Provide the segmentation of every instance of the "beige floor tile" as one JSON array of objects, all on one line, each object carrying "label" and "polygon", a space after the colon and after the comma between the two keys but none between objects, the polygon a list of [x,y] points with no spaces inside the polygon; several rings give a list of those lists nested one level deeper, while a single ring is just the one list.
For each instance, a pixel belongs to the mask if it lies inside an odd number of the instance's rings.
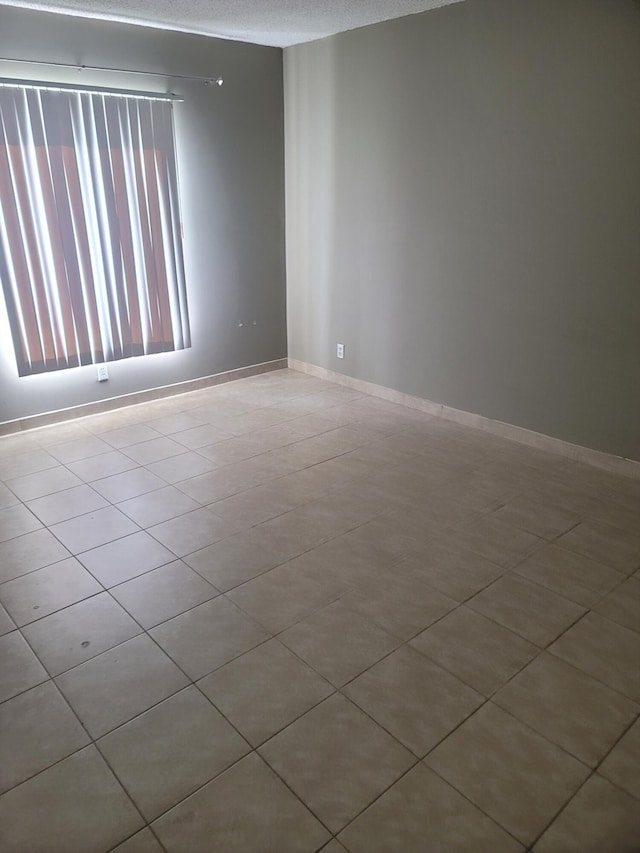
[{"label": "beige floor tile", "polygon": [[291,419],[286,416],[267,408],[261,408],[251,411],[218,419],[215,422],[222,424],[229,434],[238,435],[243,435],[267,428],[271,426]]},{"label": "beige floor tile", "polygon": [[224,431],[223,427],[218,426],[219,423],[223,425],[226,418],[251,409],[255,404],[240,403],[234,400],[217,398],[215,399],[210,399],[200,405],[196,406],[191,410],[194,415],[203,419],[208,423]]},{"label": "beige floor tile", "polygon": [[367,522],[384,512],[386,505],[384,501],[374,493],[369,495],[355,495],[347,490],[340,490],[318,500],[296,508],[288,514],[289,519],[296,525],[314,527],[318,537],[318,542],[338,536]]},{"label": "beige floor tile", "polygon": [[6,438],[2,442],[2,449],[7,451],[0,459],[0,479],[5,480],[14,479],[51,468],[60,467],[57,460],[44,450],[31,448],[29,452],[16,452],[10,447]]},{"label": "beige floor tile", "polygon": [[196,450],[203,447],[214,445],[219,442],[231,438],[231,434],[210,424],[205,424],[177,432],[173,435],[173,439],[191,450]]},{"label": "beige floor tile", "polygon": [[174,661],[193,679],[200,678],[266,640],[270,636],[223,595],[215,599],[200,605],[166,622],[150,631],[152,636]]},{"label": "beige floor tile", "polygon": [[516,575],[512,574],[500,579],[479,593],[467,602],[468,606],[513,631],[538,646],[546,646],[571,625],[585,612],[584,608],[538,585]]},{"label": "beige floor tile", "polygon": [[110,506],[68,520],[54,525],[49,529],[72,553],[77,554],[131,534],[138,530],[138,526],[116,508]]},{"label": "beige floor tile", "polygon": [[371,466],[352,458],[351,453],[336,460],[331,460],[309,468],[300,470],[280,478],[276,484],[283,498],[292,501],[296,505],[301,505],[317,499],[337,489],[348,485],[371,471]]},{"label": "beige floor tile", "polygon": [[584,555],[620,571],[630,574],[640,566],[640,533],[630,533],[609,525],[588,520],[583,522],[556,541],[559,546]]},{"label": "beige floor tile", "polygon": [[228,467],[229,473],[233,472],[241,480],[245,478],[254,487],[281,477],[291,472],[292,467],[274,451],[268,451]]},{"label": "beige floor tile", "polygon": [[411,648],[403,647],[376,664],[344,688],[343,692],[361,708],[415,754],[422,757],[445,737],[484,701],[483,696]]},{"label": "beige floor tile", "polygon": [[135,834],[131,838],[114,848],[112,853],[163,853],[163,849],[155,837],[150,829],[147,828]]},{"label": "beige floor tile", "polygon": [[69,755],[89,743],[89,737],[53,683],[48,681],[0,705],[0,752],[2,759],[0,766],[0,792],[4,792]]},{"label": "beige floor tile", "polygon": [[167,415],[147,422],[147,425],[163,435],[172,435],[181,431],[195,428],[202,425],[206,422],[190,413],[180,412],[179,413]]},{"label": "beige floor tile", "polygon": [[398,576],[423,580],[431,586],[458,602],[466,600],[503,575],[505,570],[496,564],[464,548],[457,546],[454,535],[446,538],[439,537],[421,545],[417,551],[409,557],[391,566],[391,573]]},{"label": "beige floor tile", "polygon": [[4,468],[6,463],[15,461],[18,457],[23,458],[29,455],[29,451],[39,450],[41,447],[33,432],[29,431],[18,430],[4,433],[0,436],[2,440],[0,443],[0,477],[11,476],[4,474]]},{"label": "beige floor tile", "polygon": [[428,851],[440,851],[448,853],[514,853],[525,850],[517,841],[428,768],[420,764],[408,772],[339,835],[351,853],[424,853]]},{"label": "beige floor tile", "polygon": [[5,484],[0,481],[0,508],[4,509],[11,506],[15,506],[19,501],[15,494],[9,490]]},{"label": "beige floor tile", "polygon": [[104,592],[77,603],[26,626],[22,630],[25,637],[51,675],[57,675],[142,632],[141,628],[113,599],[108,593]]},{"label": "beige floor tile", "polygon": [[377,439],[350,453],[351,457],[371,465],[373,469],[377,469],[387,466],[393,466],[409,462],[415,457],[415,453],[413,453],[411,448],[406,448],[394,440],[397,436],[391,436]]},{"label": "beige floor tile", "polygon": [[290,511],[297,505],[296,501],[287,498],[281,494],[281,488],[277,479],[275,482],[257,486],[253,488],[211,504],[207,507],[213,512],[221,517],[230,519],[243,527],[250,527],[271,519]]},{"label": "beige floor tile", "polygon": [[530,664],[494,696],[492,701],[588,765],[595,767],[640,711],[640,706],[596,680],[549,654],[544,653]]},{"label": "beige floor tile", "polygon": [[51,525],[88,512],[103,508],[108,505],[107,501],[92,488],[84,484],[31,501],[28,505],[30,510],[46,525]]},{"label": "beige floor tile", "polygon": [[105,432],[100,433],[101,439],[112,447],[117,449],[121,449],[130,445],[139,443],[161,437],[157,431],[146,425],[142,424],[132,424],[132,425],[111,429]]},{"label": "beige floor tile", "polygon": [[[432,488],[421,494],[418,506],[409,506],[401,502],[400,508],[391,510],[384,516],[399,530],[404,530],[421,542],[428,541],[430,537],[449,530],[455,530],[465,525],[469,525],[480,518],[479,513],[441,495],[438,489]],[[415,470],[417,462],[413,461],[408,464],[408,468]]]},{"label": "beige floor tile", "polygon": [[157,705],[99,740],[97,746],[145,818],[149,821],[157,817],[216,776],[247,753],[250,747],[196,687],[189,687]]},{"label": "beige floor tile", "polygon": [[640,631],[640,578],[631,577],[611,592],[604,598],[591,608],[607,618],[635,631]]},{"label": "beige floor tile", "polygon": [[92,487],[112,503],[117,503],[151,492],[156,489],[162,488],[166,485],[165,481],[145,468],[133,468],[133,469],[92,481]]},{"label": "beige floor tile", "polygon": [[30,501],[54,493],[62,491],[81,484],[81,479],[65,467],[59,466],[8,480],[7,484],[21,501]]},{"label": "beige floor tile", "polygon": [[[239,463],[226,465],[214,458],[213,461],[222,466],[212,471],[184,481],[179,484],[179,489],[202,505],[207,505],[239,493],[258,484],[260,478],[253,473],[237,467]],[[203,448],[200,452],[208,458],[212,457],[207,448]],[[214,445],[215,448],[222,445]]]},{"label": "beige floor tile", "polygon": [[[372,480],[381,469],[385,470],[407,460],[407,454],[403,454],[402,458],[382,459],[380,463],[375,462],[375,458],[387,455],[385,450],[381,452],[378,442],[371,442],[345,454],[306,470],[306,475],[310,476],[315,472],[323,472],[324,481],[327,486],[333,488],[343,488],[357,482],[369,482],[374,485]],[[301,471],[298,476],[303,477],[305,472]]]},{"label": "beige floor tile", "polygon": [[370,543],[356,530],[336,538],[302,554],[289,562],[289,566],[322,584],[330,581],[334,583],[339,592],[345,592],[349,589],[367,588],[371,580],[389,578],[388,571],[397,558],[383,548],[378,548],[376,543]]},{"label": "beige floor tile", "polygon": [[534,846],[535,853],[606,853],[636,853],[640,836],[640,809],[637,801],[595,774],[587,782]]},{"label": "beige floor tile", "polygon": [[372,622],[345,608],[339,601],[313,614],[282,633],[279,639],[299,657],[335,686],[343,685],[396,648],[400,642]]},{"label": "beige floor tile", "polygon": [[189,680],[148,636],[142,635],[118,646],[58,677],[56,683],[91,736],[96,738],[127,722],[134,717],[186,686]]},{"label": "beige floor tile", "polygon": [[118,509],[143,528],[163,522],[199,508],[197,503],[172,486],[168,486],[133,498],[118,504]]},{"label": "beige floor tile", "polygon": [[[397,526],[402,520],[404,514],[392,510],[379,520],[381,528],[394,530],[398,534],[402,533],[408,539],[418,544],[424,541],[428,532],[433,533],[433,526],[427,532],[417,520],[415,512],[411,511],[433,500],[434,493],[441,487],[444,480],[441,478],[432,480],[426,475],[414,472],[412,463],[369,473],[369,482],[377,488],[384,490],[388,496],[390,508],[404,508],[409,519],[402,529]],[[466,512],[465,508],[461,508],[459,512]]]},{"label": "beige floor tile", "polygon": [[247,539],[260,547],[266,548],[278,554],[284,562],[320,544],[324,541],[333,537],[325,530],[320,530],[316,528],[311,517],[298,515],[296,509],[256,526],[247,531]]},{"label": "beige floor tile", "polygon": [[294,792],[298,795],[332,832],[336,833],[408,769],[415,760],[412,754],[344,697],[334,694],[277,735],[260,748],[260,753]]},{"label": "beige floor tile", "polygon": [[599,774],[640,800],[640,721],[636,721],[610,752],[598,769]]},{"label": "beige floor tile", "polygon": [[[219,431],[216,427],[216,436],[212,443],[198,446],[197,451],[220,467],[234,464],[245,459],[251,458],[271,448],[272,444],[262,442],[256,434],[252,435],[223,439],[219,439]],[[217,497],[211,497],[210,500],[221,499],[224,495],[217,494],[220,490],[216,490]]]},{"label": "beige floor tile", "polygon": [[624,575],[610,567],[552,544],[545,546],[513,569],[516,573],[569,599],[586,607],[590,607],[602,596],[623,580]]},{"label": "beige floor tile", "polygon": [[89,437],[93,434],[89,429],[89,421],[83,418],[78,418],[68,421],[54,422],[43,428],[38,428],[33,431],[34,440],[43,447],[47,448],[67,442],[84,439]]},{"label": "beige floor tile", "polygon": [[64,559],[70,556],[69,552],[47,529],[40,529],[0,544],[0,582],[10,580]]},{"label": "beige floor tile", "polygon": [[493,513],[492,517],[508,524],[526,531],[546,540],[552,540],[569,530],[581,521],[581,515],[549,504],[538,503],[525,497],[519,497],[510,501]]},{"label": "beige floor tile", "polygon": [[413,639],[410,645],[484,695],[489,696],[523,667],[539,652],[538,648],[526,640],[465,606],[461,606]]},{"label": "beige floor tile", "polygon": [[443,494],[455,500],[464,506],[482,513],[488,513],[496,510],[510,500],[518,496],[523,489],[510,479],[503,479],[493,472],[489,473],[482,469],[469,475],[461,477],[445,484],[442,490]]},{"label": "beige floor tile", "polygon": [[538,502],[551,504],[579,514],[585,514],[593,511],[601,505],[601,498],[594,489],[582,486],[574,479],[567,482],[562,482],[555,479],[543,480],[533,483],[528,494],[532,499]]},{"label": "beige floor tile", "polygon": [[[207,472],[215,468],[216,464],[195,452],[186,452],[148,465],[146,469],[171,484],[183,481]],[[174,438],[179,438],[179,434]]]},{"label": "beige floor tile", "polygon": [[4,701],[46,680],[48,675],[22,636],[17,630],[0,637],[0,701]]},{"label": "beige floor tile", "polygon": [[153,828],[168,853],[204,853],[211,850],[211,838],[215,836],[217,846],[226,853],[263,853],[268,850],[283,853],[309,853],[318,849],[330,835],[318,821],[263,762],[257,755],[251,754],[154,822]]},{"label": "beige floor tile", "polygon": [[[335,498],[335,505],[344,507],[347,512],[360,513],[363,522],[369,521],[379,516],[392,513],[389,495],[386,490],[378,486],[367,477],[359,477],[354,481],[340,488],[323,500],[330,501]],[[406,506],[399,501],[396,505],[398,510],[407,510]],[[340,458],[333,463],[338,467],[341,461]]]},{"label": "beige floor tile", "polygon": [[236,525],[225,519],[221,519],[206,509],[202,508],[154,526],[148,529],[150,534],[173,552],[176,556],[181,557],[208,546],[238,531]]},{"label": "beige floor tile", "polygon": [[363,584],[373,583],[377,579],[386,575],[373,559],[370,563],[354,550],[342,547],[340,538],[325,543],[298,556],[284,564],[290,572],[311,580],[325,590],[329,601],[336,600]]},{"label": "beige floor tile", "polygon": [[7,508],[0,509],[0,542],[12,539],[19,536],[29,533],[42,527],[41,523],[31,511],[21,503]]},{"label": "beige floor tile", "polygon": [[480,555],[506,569],[510,569],[544,544],[544,540],[532,534],[492,517],[485,516],[472,524],[457,531],[456,538],[459,544]]},{"label": "beige floor tile", "polygon": [[[637,481],[631,478],[608,471],[600,467],[595,467],[582,462],[572,462],[568,470],[570,480],[576,488],[599,497],[599,504],[610,497],[612,491],[619,491],[621,495],[637,493]],[[561,478],[561,482],[566,482],[566,478]]]},{"label": "beige floor tile", "polygon": [[321,853],[347,853],[346,848],[335,839],[334,839],[321,849]]},{"label": "beige floor tile", "polygon": [[[419,466],[422,448],[414,450],[408,460],[369,469],[368,481],[386,490],[392,499],[389,505],[390,509],[399,506],[414,508],[420,505],[421,499],[427,499],[433,492],[433,485],[436,479],[440,485],[443,481],[442,477],[429,477],[425,470],[425,465]],[[356,454],[362,463],[369,445],[367,444],[351,452]],[[406,444],[397,438],[402,449],[406,449]],[[391,442],[392,436],[387,435],[387,439]],[[411,467],[415,464],[416,468]]]},{"label": "beige floor tile", "polygon": [[82,553],[78,558],[95,577],[107,588],[114,586],[162,565],[175,560],[175,555],[147,533],[141,531]]},{"label": "beige floor tile", "polygon": [[139,464],[146,465],[178,454],[184,452],[184,447],[180,444],[168,437],[162,435],[162,437],[127,446],[121,451],[127,456]]},{"label": "beige floor tile", "polygon": [[[89,746],[0,797],[0,823],[3,828],[3,853],[52,853],[53,849],[70,853],[103,853],[144,824],[142,819],[94,746]],[[25,820],[25,815],[37,816],[37,819]]]},{"label": "beige floor tile", "polygon": [[364,443],[359,437],[348,435],[333,436],[341,430],[335,430],[296,441],[294,435],[288,440],[283,437],[283,445],[280,454],[283,459],[295,469],[308,467],[339,456],[344,453],[354,449]]},{"label": "beige floor tile", "polygon": [[297,396],[274,405],[273,408],[278,411],[289,414],[292,418],[313,412],[335,407],[364,396],[361,392],[351,389],[334,385],[325,390],[309,393],[302,396]]},{"label": "beige floor tile", "polygon": [[15,629],[15,624],[3,606],[0,603],[0,636],[1,636]]},{"label": "beige floor tile", "polygon": [[186,556],[183,560],[221,591],[225,592],[246,582],[280,564],[281,560],[276,554],[247,541],[244,533],[239,533]]},{"label": "beige floor tile", "polygon": [[103,591],[102,586],[82,566],[75,558],[68,558],[52,565],[17,578],[0,585],[0,599],[17,625],[21,626],[42,618],[56,611]]},{"label": "beige floor tile", "polygon": [[336,596],[323,585],[299,572],[288,563],[273,569],[246,583],[231,590],[227,594],[230,599],[272,633],[279,633],[332,601]]},{"label": "beige floor tile", "polygon": [[146,630],[218,595],[218,591],[199,575],[180,561],[175,561],[137,577],[111,589],[111,594],[136,620]]},{"label": "beige floor tile", "polygon": [[67,467],[79,478],[86,482],[91,482],[128,471],[137,467],[137,463],[120,451],[113,450],[80,461],[69,463]]},{"label": "beige floor tile", "polygon": [[637,504],[632,502],[628,507],[617,501],[622,498],[614,492],[611,500],[609,500],[596,510],[589,514],[596,521],[616,527],[629,532],[636,532],[640,531],[639,508]]},{"label": "beige floor tile", "polygon": [[113,447],[94,435],[89,435],[78,438],[62,443],[48,446],[48,452],[63,464],[77,461],[110,451]]},{"label": "beige floor tile", "polygon": [[334,689],[294,655],[275,638],[263,644],[239,657],[202,679],[198,684],[201,689],[253,746],[257,746],[276,733],[331,694]]},{"label": "beige floor tile", "polygon": [[531,844],[548,823],[588,776],[588,768],[517,720],[494,705],[487,703],[424,759],[430,767],[525,845]]},{"label": "beige floor tile", "polygon": [[640,668],[637,663],[640,658],[640,638],[639,634],[594,613],[589,613],[554,643],[550,648],[550,652],[588,674],[626,695],[635,701],[640,703]]},{"label": "beige floor tile", "polygon": [[456,606],[456,602],[420,580],[411,580],[392,570],[392,576],[372,578],[367,584],[345,594],[341,599],[344,607],[367,618],[394,636],[405,641],[416,635]]},{"label": "beige floor tile", "polygon": [[141,405],[133,403],[125,407],[111,410],[106,410],[98,414],[87,419],[86,423],[89,430],[94,434],[101,436],[109,432],[126,427],[140,424],[145,416],[150,417],[148,409]]}]

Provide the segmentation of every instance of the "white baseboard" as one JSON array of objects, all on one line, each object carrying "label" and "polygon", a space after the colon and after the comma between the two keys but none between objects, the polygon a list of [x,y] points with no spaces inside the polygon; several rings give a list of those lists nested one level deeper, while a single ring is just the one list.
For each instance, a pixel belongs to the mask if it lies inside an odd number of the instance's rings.
[{"label": "white baseboard", "polygon": [[578,445],[517,426],[446,406],[435,402],[352,377],[289,357],[288,364],[291,369],[360,391],[368,394],[467,426],[482,430],[495,435],[587,464],[617,474],[640,479],[640,462]]},{"label": "white baseboard", "polygon": [[249,366],[165,386],[158,387],[59,410],[30,416],[10,421],[0,422],[0,436],[14,434],[27,430],[50,425],[90,415],[99,414],[117,409],[181,394],[288,367],[288,360],[284,358],[272,361]]}]

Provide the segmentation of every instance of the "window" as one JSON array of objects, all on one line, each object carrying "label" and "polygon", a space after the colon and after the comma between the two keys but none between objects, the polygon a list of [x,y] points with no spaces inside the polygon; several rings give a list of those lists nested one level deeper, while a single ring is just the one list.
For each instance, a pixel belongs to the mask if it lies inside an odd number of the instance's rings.
[{"label": "window", "polygon": [[171,100],[166,99],[10,83],[0,84],[0,276],[20,376],[190,347],[190,336],[183,267]]}]

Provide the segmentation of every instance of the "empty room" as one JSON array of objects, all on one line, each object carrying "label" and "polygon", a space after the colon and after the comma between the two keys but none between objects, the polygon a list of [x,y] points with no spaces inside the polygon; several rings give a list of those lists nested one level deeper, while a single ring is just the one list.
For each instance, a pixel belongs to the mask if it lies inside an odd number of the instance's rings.
[{"label": "empty room", "polygon": [[638,0],[65,0],[0,0],[0,851],[11,853],[639,853],[640,831],[640,7]]}]

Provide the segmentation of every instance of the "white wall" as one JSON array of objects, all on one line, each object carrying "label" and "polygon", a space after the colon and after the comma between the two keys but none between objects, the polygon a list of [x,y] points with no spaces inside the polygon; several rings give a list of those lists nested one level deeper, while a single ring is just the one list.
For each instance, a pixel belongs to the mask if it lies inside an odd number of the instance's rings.
[{"label": "white wall", "polygon": [[[289,356],[411,394],[607,452],[640,459],[640,5],[634,0],[472,0],[285,50],[285,116]],[[336,360],[337,341],[346,343],[346,360]]]}]

